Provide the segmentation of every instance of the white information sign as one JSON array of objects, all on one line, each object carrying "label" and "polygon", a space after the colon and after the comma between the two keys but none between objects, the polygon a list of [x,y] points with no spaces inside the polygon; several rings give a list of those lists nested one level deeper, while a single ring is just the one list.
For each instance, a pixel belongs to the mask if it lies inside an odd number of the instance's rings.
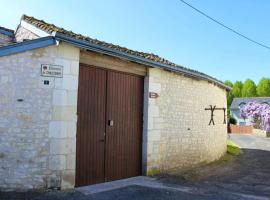
[{"label": "white information sign", "polygon": [[42,64],[41,67],[41,76],[52,77],[62,78],[63,76],[63,66],[55,65],[46,64]]}]

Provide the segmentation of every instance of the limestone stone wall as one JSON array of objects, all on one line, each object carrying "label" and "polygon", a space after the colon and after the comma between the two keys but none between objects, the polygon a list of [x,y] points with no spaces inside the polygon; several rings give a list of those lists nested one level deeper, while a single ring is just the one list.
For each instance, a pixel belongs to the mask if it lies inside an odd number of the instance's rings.
[{"label": "limestone stone wall", "polygon": [[[113,59],[107,57],[101,58],[100,55],[82,53],[80,58],[80,50],[64,43],[57,45],[0,58],[0,190],[15,189],[62,188],[73,188],[75,183],[77,100],[79,61],[97,66],[104,67],[108,65],[112,68],[123,71],[128,71],[123,67],[130,67],[129,72],[145,75],[147,71],[145,67]],[[200,81],[162,70],[150,68],[145,79],[144,122],[143,147],[143,164],[148,175],[155,170],[168,170],[177,167],[184,168],[194,166],[202,162],[209,162],[219,158],[226,150],[227,127],[223,122],[223,111],[216,111],[214,117],[216,125],[208,125],[210,118],[210,111],[203,110],[210,105],[215,105],[219,107],[226,107],[226,91],[206,81]],[[63,65],[63,78],[41,77],[41,64]],[[30,33],[22,29],[18,32],[17,39],[26,38],[33,39]],[[155,99],[148,98],[148,91],[158,93],[159,97]],[[49,81],[49,86],[43,83]]]},{"label": "limestone stone wall", "polygon": [[[22,53],[4,57],[0,57],[0,190],[11,189],[31,189],[57,187],[66,188],[74,187],[75,177],[76,130],[76,124],[77,118],[76,114],[79,60],[79,49],[60,42],[60,45],[29,51]],[[63,66],[64,73],[63,78],[41,77],[41,64],[51,64]],[[44,80],[49,81],[49,85],[44,85]]]},{"label": "limestone stone wall", "polygon": [[147,175],[156,172],[165,171],[177,168],[184,169],[192,167],[203,162],[210,162],[219,158],[225,153],[226,149],[227,127],[223,123],[224,115],[223,111],[215,111],[214,115],[215,125],[208,125],[210,120],[210,112],[204,109],[210,105],[215,105],[218,107],[226,107],[226,91],[211,83],[201,80],[197,80],[159,69],[150,68],[147,79],[147,90],[158,93],[159,97],[155,99],[153,98],[147,98],[145,106],[148,105],[147,110],[147,118],[144,130],[144,147],[147,154],[145,162]]}]

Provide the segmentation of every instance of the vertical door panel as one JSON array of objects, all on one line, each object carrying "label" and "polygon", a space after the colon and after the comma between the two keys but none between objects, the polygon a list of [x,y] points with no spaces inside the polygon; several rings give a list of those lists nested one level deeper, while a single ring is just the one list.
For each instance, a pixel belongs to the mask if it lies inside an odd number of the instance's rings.
[{"label": "vertical door panel", "polygon": [[79,73],[78,105],[77,111],[78,111],[77,133],[76,158],[76,186],[79,186],[97,183],[104,182],[104,153],[105,143],[104,141],[106,109],[106,71],[102,69],[94,68],[87,66],[81,65]]},{"label": "vertical door panel", "polygon": [[[141,174],[141,148],[142,134],[143,100],[143,77],[135,76],[127,74],[110,71],[108,71],[107,78],[107,105],[106,110],[107,116],[105,157],[105,177],[106,181],[110,181],[139,175]],[[113,126],[110,127],[109,120],[113,120]]]}]

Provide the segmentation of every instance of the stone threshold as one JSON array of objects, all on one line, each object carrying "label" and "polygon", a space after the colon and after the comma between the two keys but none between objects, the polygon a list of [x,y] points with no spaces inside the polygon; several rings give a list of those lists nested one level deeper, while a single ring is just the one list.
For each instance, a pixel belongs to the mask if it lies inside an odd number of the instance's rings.
[{"label": "stone threshold", "polygon": [[124,179],[108,182],[97,184],[75,188],[75,190],[76,190],[86,195],[94,194],[122,188],[125,187],[134,185],[147,187],[154,188],[175,190],[183,192],[192,193],[192,188],[180,186],[176,188],[174,187],[169,187],[160,182],[155,178],[144,176],[139,176],[135,177]]}]

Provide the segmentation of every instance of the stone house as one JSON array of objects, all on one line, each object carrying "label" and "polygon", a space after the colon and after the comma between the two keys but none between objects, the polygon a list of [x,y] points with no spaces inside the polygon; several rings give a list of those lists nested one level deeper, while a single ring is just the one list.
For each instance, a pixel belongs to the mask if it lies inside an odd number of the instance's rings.
[{"label": "stone house", "polygon": [[14,32],[4,28],[0,28],[0,105],[0,186],[1,190],[12,189],[69,188],[141,175],[147,175],[179,168],[184,170],[204,162],[211,162],[221,157],[226,151],[227,128],[225,119],[226,93],[230,88],[208,75],[177,65],[154,54],[139,52],[77,34],[29,16],[23,15],[17,28]]},{"label": "stone house", "polygon": [[249,119],[244,119],[240,116],[240,112],[241,108],[247,104],[247,103],[252,102],[257,102],[261,104],[266,104],[270,105],[270,97],[252,97],[248,98],[247,97],[243,98],[234,98],[230,107],[231,113],[231,114],[236,120],[238,125],[243,125],[241,126],[250,125],[252,124]]},{"label": "stone house", "polygon": [[14,31],[0,26],[0,47],[3,46],[8,45],[13,43],[14,39]]}]

